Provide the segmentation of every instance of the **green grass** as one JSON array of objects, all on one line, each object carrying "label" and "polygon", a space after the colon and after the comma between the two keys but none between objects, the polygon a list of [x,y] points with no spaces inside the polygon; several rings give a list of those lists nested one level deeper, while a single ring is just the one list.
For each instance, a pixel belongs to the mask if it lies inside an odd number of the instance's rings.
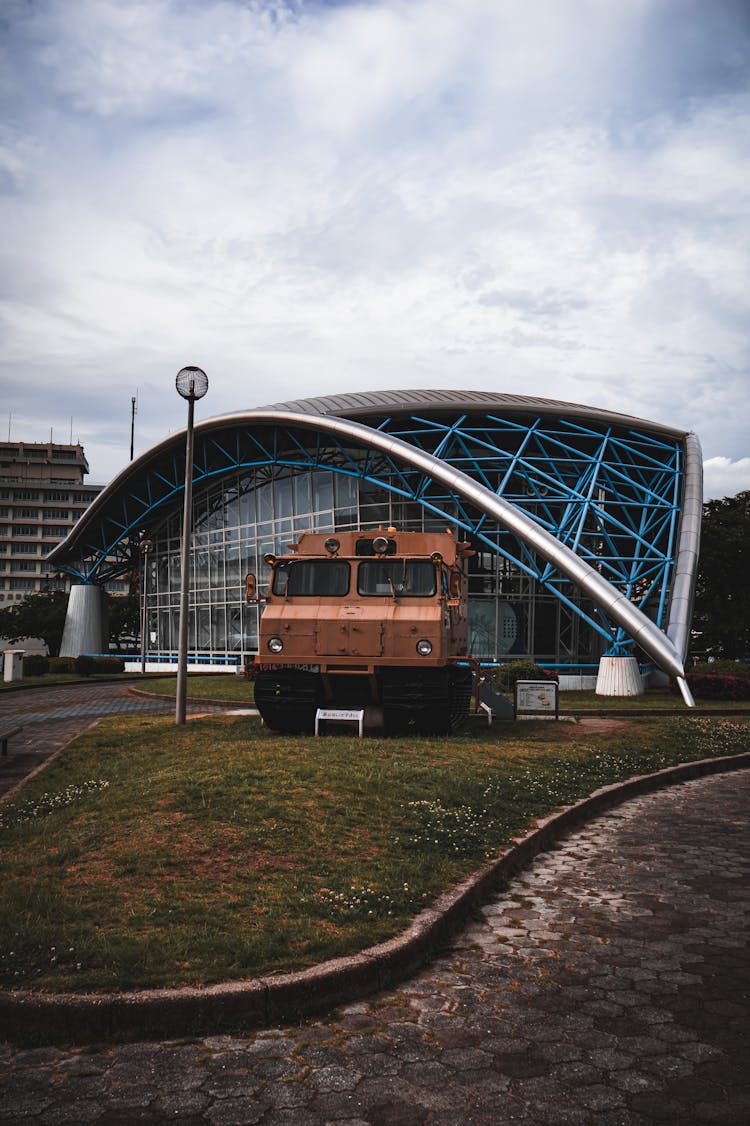
[{"label": "green grass", "polygon": [[[199,698],[214,699],[218,701],[230,701],[249,706],[253,704],[253,683],[244,677],[233,674],[188,675],[186,689],[188,698]],[[149,676],[142,686],[144,691],[176,696],[176,676]]]},{"label": "green grass", "polygon": [[[624,697],[609,697],[599,696],[593,691],[565,691],[559,693],[559,707],[562,712],[616,711],[621,712],[651,711],[655,712],[666,711],[688,712],[680,694],[664,689],[649,689],[642,696]],[[696,699],[696,708],[698,712],[721,710],[742,711],[750,711],[750,701],[739,701],[704,699]]]},{"label": "green grass", "polygon": [[[640,711],[687,711],[680,695],[665,689],[650,689],[645,694],[635,697],[602,697],[591,691],[566,691],[559,694],[559,707],[562,712],[617,711],[627,712]],[[201,698],[232,701],[240,704],[253,705],[253,685],[251,681],[233,674],[212,674],[199,676],[187,676],[187,693],[189,698]],[[151,674],[143,684],[143,690],[174,696],[176,691],[176,676],[155,677]],[[750,710],[750,701],[731,701],[697,700],[697,711],[726,710]]]},{"label": "green grass", "polygon": [[484,862],[533,819],[606,783],[689,759],[750,749],[749,721],[691,717],[629,719],[598,733],[573,724],[530,723],[474,727],[461,736],[440,740],[277,737],[252,718],[212,717],[179,728],[166,718],[110,718],[76,740],[10,801],[0,805],[0,985],[52,991],[123,989],[211,982],[300,967],[357,950],[392,935],[442,891]]}]

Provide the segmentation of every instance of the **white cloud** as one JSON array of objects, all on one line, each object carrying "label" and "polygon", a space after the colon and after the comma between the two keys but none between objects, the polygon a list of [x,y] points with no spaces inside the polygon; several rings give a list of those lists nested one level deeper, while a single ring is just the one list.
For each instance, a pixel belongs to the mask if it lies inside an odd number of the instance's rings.
[{"label": "white cloud", "polygon": [[5,345],[0,375],[25,438],[65,424],[74,407],[77,427],[91,436],[93,477],[108,478],[122,466],[121,420],[136,389],[144,395],[136,430],[141,450],[183,423],[172,375],[185,361],[202,364],[212,380],[203,415],[329,391],[432,384],[531,392],[606,406],[698,431],[707,457],[740,464],[748,454],[749,364],[750,100],[748,32],[731,1],[665,0],[501,0],[380,0],[348,4],[289,2],[44,0],[12,8],[0,91],[8,109],[0,141],[1,329]]},{"label": "white cloud", "polygon": [[741,458],[735,461],[725,457],[717,456],[704,461],[704,499],[708,500],[734,496],[740,492],[750,490],[750,457]]}]

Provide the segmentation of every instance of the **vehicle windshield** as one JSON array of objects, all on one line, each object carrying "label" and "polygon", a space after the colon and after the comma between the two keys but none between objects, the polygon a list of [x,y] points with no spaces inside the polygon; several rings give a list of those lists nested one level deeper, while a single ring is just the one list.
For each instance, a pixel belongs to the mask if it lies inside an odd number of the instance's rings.
[{"label": "vehicle windshield", "polygon": [[379,595],[428,597],[434,595],[436,590],[435,565],[428,560],[378,560],[360,562],[358,573],[358,593],[363,596],[375,596]]},{"label": "vehicle windshield", "polygon": [[299,596],[343,596],[348,593],[350,581],[350,566],[348,562],[339,560],[302,560],[282,563],[275,568],[272,591],[274,595]]}]

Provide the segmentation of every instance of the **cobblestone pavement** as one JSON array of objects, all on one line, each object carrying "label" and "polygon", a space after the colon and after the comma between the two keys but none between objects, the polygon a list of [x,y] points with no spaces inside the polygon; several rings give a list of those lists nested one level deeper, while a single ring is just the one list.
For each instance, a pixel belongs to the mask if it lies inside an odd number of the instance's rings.
[{"label": "cobblestone pavement", "polygon": [[0,1049],[0,1120],[6,1125],[68,1123],[163,1123],[281,1126],[462,1126],[512,1123],[554,1126],[646,1126],[659,1123],[745,1125],[750,1119],[748,916],[750,912],[749,841],[750,770],[695,781],[629,802],[577,831],[523,873],[485,908],[440,960],[392,992],[343,1008],[331,1019],[244,1035],[87,1049]]},{"label": "cobblestone pavement", "polygon": [[[102,716],[121,713],[161,714],[174,711],[175,704],[169,701],[145,700],[129,695],[126,684],[100,683],[90,685],[73,684],[51,688],[36,688],[32,690],[6,691],[0,693],[0,723],[4,726],[11,723],[22,727],[21,732],[10,739],[7,757],[0,757],[0,796],[10,790],[63,746]],[[205,705],[192,706],[188,703],[188,712],[213,710]]]}]

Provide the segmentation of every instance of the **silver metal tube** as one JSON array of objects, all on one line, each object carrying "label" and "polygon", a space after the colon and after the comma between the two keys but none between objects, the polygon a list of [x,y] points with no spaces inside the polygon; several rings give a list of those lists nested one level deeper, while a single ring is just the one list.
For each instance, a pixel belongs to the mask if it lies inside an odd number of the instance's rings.
[{"label": "silver metal tube", "polygon": [[703,482],[702,453],[700,443],[696,435],[690,432],[685,438],[685,478],[680,526],[680,535],[671,595],[667,635],[672,641],[683,662],[688,655],[691,621],[700,544],[703,498]]}]

